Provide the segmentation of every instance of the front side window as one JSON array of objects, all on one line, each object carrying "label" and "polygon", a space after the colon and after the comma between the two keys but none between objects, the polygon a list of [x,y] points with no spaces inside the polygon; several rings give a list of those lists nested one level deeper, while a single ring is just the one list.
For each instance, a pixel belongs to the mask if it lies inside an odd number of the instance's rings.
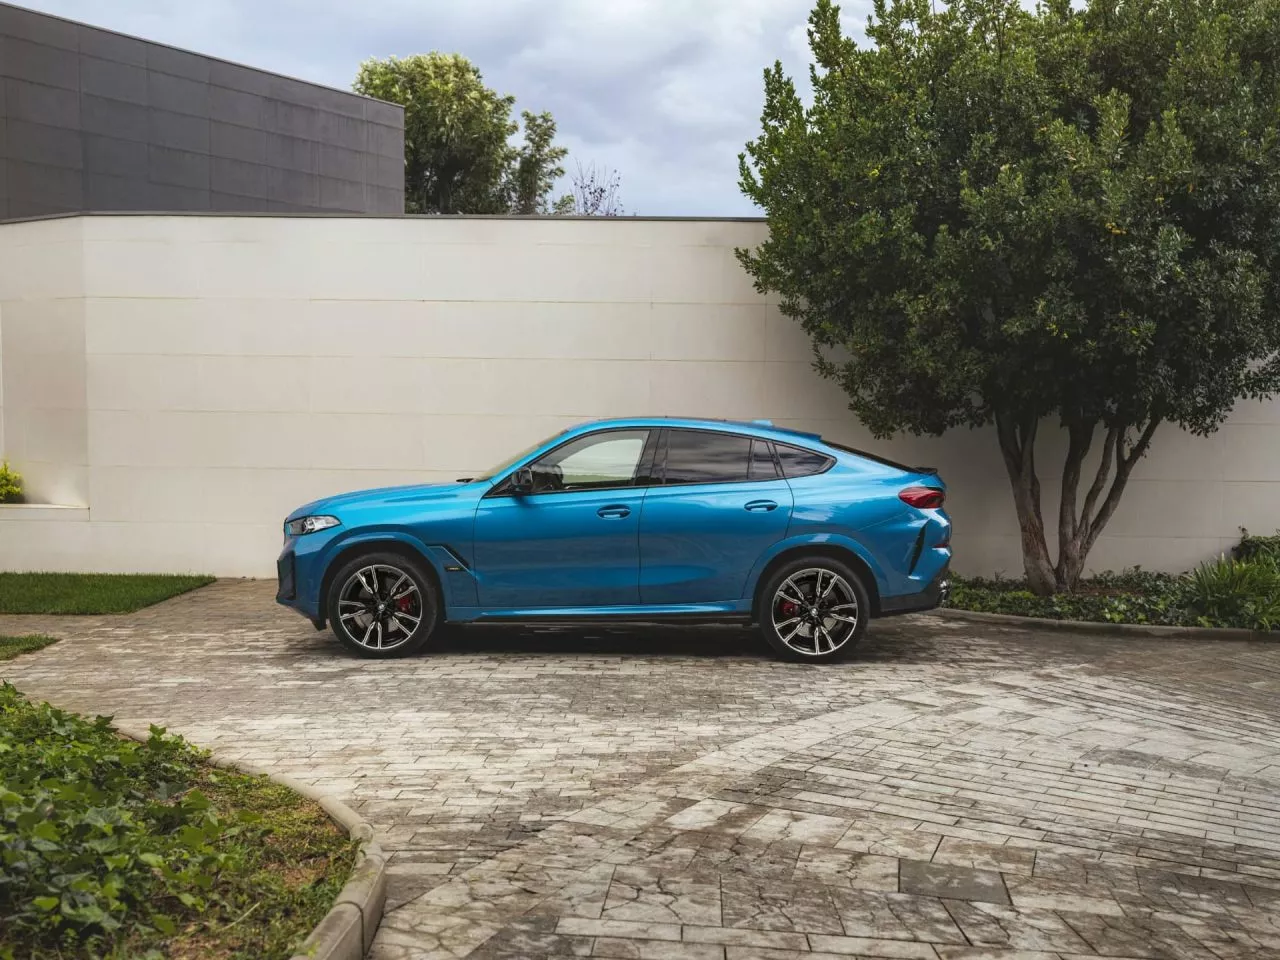
[{"label": "front side window", "polygon": [[583,436],[551,451],[531,465],[534,493],[635,486],[638,471],[649,433],[645,430],[621,430]]},{"label": "front side window", "polygon": [[682,484],[740,482],[750,478],[752,455],[752,437],[703,431],[674,429],[667,432],[664,483],[669,484]]}]

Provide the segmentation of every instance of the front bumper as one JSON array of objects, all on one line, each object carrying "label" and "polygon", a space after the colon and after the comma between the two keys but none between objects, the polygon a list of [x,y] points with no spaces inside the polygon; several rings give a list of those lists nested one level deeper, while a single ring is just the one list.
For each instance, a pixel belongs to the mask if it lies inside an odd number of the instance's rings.
[{"label": "front bumper", "polygon": [[891,616],[934,609],[946,602],[950,592],[950,577],[949,568],[943,568],[924,590],[916,593],[881,598],[879,616]]},{"label": "front bumper", "polygon": [[291,604],[296,598],[297,593],[296,584],[296,565],[294,552],[285,552],[277,559],[277,572],[278,588],[276,598],[277,602],[286,605]]}]

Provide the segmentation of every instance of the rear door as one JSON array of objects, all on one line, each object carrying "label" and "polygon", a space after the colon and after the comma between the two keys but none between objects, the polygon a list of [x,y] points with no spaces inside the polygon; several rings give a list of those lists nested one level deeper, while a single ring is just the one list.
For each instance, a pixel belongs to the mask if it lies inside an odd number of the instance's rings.
[{"label": "rear door", "polygon": [[640,598],[642,604],[675,604],[716,602],[742,599],[749,573],[762,553],[786,535],[792,507],[791,489],[779,473],[769,442],[740,434],[691,429],[663,430],[654,471],[654,483],[645,494],[639,528],[640,566]]}]

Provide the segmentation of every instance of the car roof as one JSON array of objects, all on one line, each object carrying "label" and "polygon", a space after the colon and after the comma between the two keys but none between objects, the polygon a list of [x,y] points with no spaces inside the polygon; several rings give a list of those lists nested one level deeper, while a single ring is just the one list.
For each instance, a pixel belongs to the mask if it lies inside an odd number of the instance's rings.
[{"label": "car roof", "polygon": [[838,458],[844,455],[851,455],[898,470],[913,473],[936,473],[935,468],[910,466],[868,451],[825,440],[820,434],[775,425],[769,420],[742,421],[723,419],[667,416],[639,417],[606,419],[582,423],[565,432],[571,436],[599,429],[618,429],[648,427],[686,428],[730,432],[770,439],[780,442],[820,448],[824,453]]},{"label": "car roof", "polygon": [[767,420],[742,421],[725,419],[667,416],[651,416],[599,420],[581,423],[570,431],[576,433],[603,428],[649,427],[688,428],[748,434],[789,442],[799,441],[826,445],[820,434],[777,426]]}]

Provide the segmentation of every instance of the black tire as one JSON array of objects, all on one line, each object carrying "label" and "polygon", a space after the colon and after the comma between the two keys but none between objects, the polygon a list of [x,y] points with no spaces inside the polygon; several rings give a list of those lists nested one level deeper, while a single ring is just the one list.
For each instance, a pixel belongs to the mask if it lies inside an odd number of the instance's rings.
[{"label": "black tire", "polygon": [[409,656],[421,650],[434,634],[440,618],[440,602],[433,580],[427,573],[423,562],[401,553],[382,550],[362,554],[344,563],[332,577],[326,599],[326,610],[331,631],[343,645],[361,657],[381,659]]},{"label": "black tire", "polygon": [[[796,662],[817,663],[833,662],[846,659],[865,634],[871,611],[868,592],[859,573],[847,564],[829,556],[803,556],[786,562],[760,582],[755,605],[760,631],[779,658]],[[813,594],[816,583],[829,593],[815,602]],[[785,598],[778,592],[789,583]],[[844,621],[850,615],[856,620],[852,625]],[[795,632],[788,634],[788,625],[794,626]]]}]

